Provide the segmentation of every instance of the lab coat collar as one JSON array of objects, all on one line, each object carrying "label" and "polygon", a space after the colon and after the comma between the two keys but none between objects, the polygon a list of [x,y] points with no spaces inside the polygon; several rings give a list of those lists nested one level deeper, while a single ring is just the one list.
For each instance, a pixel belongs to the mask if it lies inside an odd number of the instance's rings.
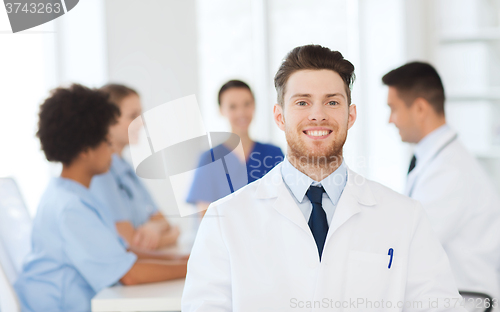
[{"label": "lab coat collar", "polygon": [[[257,182],[258,184],[256,191],[256,198],[261,199],[268,199],[278,197],[281,187],[284,187],[288,191],[284,183],[281,173],[281,168],[283,161],[276,166]],[[351,170],[347,166],[347,179],[346,188],[352,189],[350,194],[355,197],[357,202],[366,206],[372,206],[376,204],[376,202],[372,192],[365,178]],[[293,196],[288,192],[288,196]],[[341,199],[344,195],[344,192],[341,197]]]},{"label": "lab coat collar", "polygon": [[417,167],[419,164],[419,162],[424,163],[430,158],[432,157],[435,152],[439,149],[443,142],[441,141],[450,134],[450,138],[454,133],[454,131],[450,129],[448,125],[444,124],[430,133],[421,140],[415,146],[414,151],[417,161]]},{"label": "lab coat collar", "polygon": [[[452,139],[457,136],[457,132],[446,125],[441,128],[436,129],[437,132],[431,133],[431,140],[424,141],[427,137],[423,139],[416,148],[418,150],[417,161],[415,168],[409,173],[405,190],[405,194],[408,196],[411,196],[412,190],[417,178],[420,174],[427,166],[428,164],[445,145]],[[424,151],[422,147],[425,147]]]},{"label": "lab coat collar", "polygon": [[[281,173],[281,167],[283,163],[280,163],[258,181],[258,185],[255,194],[257,199],[268,199],[277,198],[273,205],[274,209],[306,231],[310,232],[309,226],[303,216],[296,204],[290,192],[284,182]],[[348,176],[346,185],[340,198],[328,232],[327,241],[329,236],[346,221],[354,215],[361,211],[361,206],[372,206],[376,205],[376,200],[366,180],[363,176],[359,175],[347,168]]]}]

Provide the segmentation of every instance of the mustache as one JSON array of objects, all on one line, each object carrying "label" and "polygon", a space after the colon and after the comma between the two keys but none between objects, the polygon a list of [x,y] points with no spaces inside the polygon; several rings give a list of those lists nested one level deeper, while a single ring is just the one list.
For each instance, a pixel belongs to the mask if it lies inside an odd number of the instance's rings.
[{"label": "mustache", "polygon": [[336,123],[309,123],[311,124],[307,124],[301,125],[299,129],[304,129],[310,127],[323,127],[332,129],[336,129],[338,128],[338,124]]}]

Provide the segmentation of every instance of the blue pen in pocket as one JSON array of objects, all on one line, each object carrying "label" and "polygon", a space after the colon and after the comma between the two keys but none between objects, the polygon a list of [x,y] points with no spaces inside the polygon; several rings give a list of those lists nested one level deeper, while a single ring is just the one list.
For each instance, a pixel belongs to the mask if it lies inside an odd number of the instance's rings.
[{"label": "blue pen in pocket", "polygon": [[390,269],[392,264],[393,256],[393,252],[394,254],[393,248],[390,248],[388,252],[388,255],[390,255],[390,261],[389,259],[388,269]]}]

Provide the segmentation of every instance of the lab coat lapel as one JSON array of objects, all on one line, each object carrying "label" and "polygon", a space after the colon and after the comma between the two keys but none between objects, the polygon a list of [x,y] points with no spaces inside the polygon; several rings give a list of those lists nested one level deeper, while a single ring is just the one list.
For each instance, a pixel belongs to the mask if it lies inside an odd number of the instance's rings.
[{"label": "lab coat lapel", "polygon": [[310,233],[310,229],[308,225],[304,216],[298,207],[290,192],[287,188],[283,181],[279,187],[278,194],[277,198],[273,205],[274,210],[275,209],[282,215],[294,223],[305,231]]},{"label": "lab coat lapel", "polygon": [[281,168],[282,162],[273,168],[269,173],[259,180],[259,186],[257,187],[256,194],[256,199],[267,199],[276,198],[272,206],[276,211],[305,231],[310,233],[309,227],[303,215],[285,184],[281,174]]},{"label": "lab coat lapel", "polygon": [[[256,191],[256,199],[266,199],[277,198],[271,206],[279,213],[305,231],[311,233],[308,225],[304,217],[286,186],[282,178],[281,171],[281,163],[272,169],[269,173],[259,180],[259,185]],[[353,216],[360,212],[362,206],[372,206],[376,204],[375,199],[364,177],[355,173],[348,168],[348,177],[346,185],[337,205],[337,207],[330,225],[325,244],[327,243],[330,236],[341,226]]]},{"label": "lab coat lapel", "polygon": [[[415,168],[409,175],[408,173],[407,182],[405,188],[404,195],[411,197],[411,193],[416,180],[417,175],[417,171]],[[420,170],[422,167],[419,168],[419,169]]]},{"label": "lab coat lapel", "polygon": [[411,197],[413,189],[415,185],[416,181],[422,172],[434,158],[441,148],[451,140],[457,133],[451,129],[441,136],[434,146],[428,151],[423,159],[417,159],[417,164],[415,168],[411,171],[407,178],[407,182],[405,188],[405,192],[404,194]]},{"label": "lab coat lapel", "polygon": [[372,206],[376,204],[375,199],[364,177],[355,173],[348,168],[348,177],[347,182],[338,203],[329,228],[325,245],[326,245],[329,239],[339,227],[340,227],[352,217],[360,212],[362,206]]}]

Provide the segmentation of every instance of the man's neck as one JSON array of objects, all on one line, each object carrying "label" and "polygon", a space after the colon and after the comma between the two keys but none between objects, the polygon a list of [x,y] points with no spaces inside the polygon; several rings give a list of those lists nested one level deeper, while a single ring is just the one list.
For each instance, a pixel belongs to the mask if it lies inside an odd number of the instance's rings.
[{"label": "man's neck", "polygon": [[61,173],[61,177],[65,178],[70,179],[81,184],[87,188],[88,188],[90,187],[90,183],[93,175],[89,174],[85,168],[78,164],[73,164],[69,165],[63,165],[63,168]]},{"label": "man's neck", "polygon": [[423,124],[422,129],[421,137],[419,141],[417,143],[422,141],[425,137],[437,129],[446,124],[446,120],[444,117],[431,121],[430,121],[427,123]]},{"label": "man's neck", "polygon": [[331,158],[333,161],[326,162],[327,157],[318,157],[317,159],[313,158],[308,161],[303,155],[303,157],[292,155],[288,153],[287,158],[292,165],[298,170],[315,181],[319,182],[326,178],[338,169],[342,163],[344,157],[341,155]]}]

